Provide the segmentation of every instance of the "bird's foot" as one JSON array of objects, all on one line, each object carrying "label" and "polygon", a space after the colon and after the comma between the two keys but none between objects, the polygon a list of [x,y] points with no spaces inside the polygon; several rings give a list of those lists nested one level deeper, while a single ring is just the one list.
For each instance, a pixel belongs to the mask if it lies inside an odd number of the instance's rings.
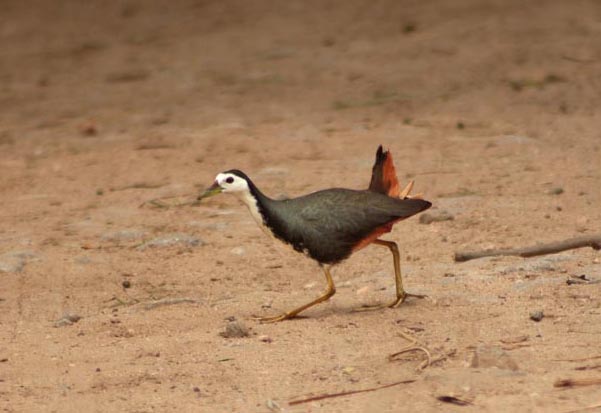
[{"label": "bird's foot", "polygon": [[424,294],[419,294],[405,293],[405,297],[411,297],[415,298],[422,299],[428,298],[428,296]]},{"label": "bird's foot", "polygon": [[284,313],[276,316],[252,316],[252,319],[260,322],[261,323],[273,323],[293,318],[297,317],[296,316],[295,314],[288,313]]},{"label": "bird's foot", "polygon": [[386,308],[398,308],[408,297],[412,297],[422,299],[427,298],[427,295],[414,294],[405,292],[404,294],[397,297],[392,303],[386,304],[363,305],[363,306],[353,310],[357,312],[368,311],[376,310]]}]

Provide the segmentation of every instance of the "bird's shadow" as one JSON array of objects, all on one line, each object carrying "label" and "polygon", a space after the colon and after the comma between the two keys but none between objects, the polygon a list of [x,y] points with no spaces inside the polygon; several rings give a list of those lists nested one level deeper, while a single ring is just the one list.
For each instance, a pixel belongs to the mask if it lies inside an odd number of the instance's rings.
[{"label": "bird's shadow", "polygon": [[[291,321],[309,319],[326,319],[333,316],[346,315],[351,315],[355,316],[363,314],[376,314],[380,312],[400,311],[404,308],[410,307],[412,308],[416,306],[416,303],[423,302],[424,298],[408,297],[398,308],[391,308],[385,305],[382,308],[383,302],[376,302],[372,304],[356,305],[358,304],[338,305],[332,305],[328,308],[317,308],[309,310],[309,312],[300,314],[293,318],[284,320],[285,321]],[[253,320],[263,324],[267,324],[270,322],[261,322],[260,317],[270,317],[270,314],[266,314],[259,316],[253,314],[249,317]],[[279,315],[276,311],[273,315]]]}]

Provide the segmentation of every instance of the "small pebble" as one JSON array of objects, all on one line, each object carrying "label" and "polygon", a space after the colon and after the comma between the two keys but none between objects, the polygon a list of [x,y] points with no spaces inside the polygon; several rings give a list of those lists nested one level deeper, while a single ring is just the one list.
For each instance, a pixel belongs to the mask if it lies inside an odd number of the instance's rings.
[{"label": "small pebble", "polygon": [[358,295],[364,295],[370,292],[371,288],[370,286],[364,286],[360,288],[356,291],[357,296]]},{"label": "small pebble", "polygon": [[235,247],[230,250],[231,253],[235,255],[241,256],[245,255],[245,248],[240,246],[241,247]]},{"label": "small pebble", "polygon": [[87,121],[81,124],[80,124],[78,128],[81,135],[86,136],[93,136],[97,135],[98,131],[98,129],[94,121]]},{"label": "small pebble", "polygon": [[557,187],[550,189],[548,192],[549,195],[559,195],[563,193],[564,193],[564,189],[560,187]]},{"label": "small pebble", "polygon": [[430,224],[434,222],[438,222],[449,221],[454,220],[454,216],[446,211],[439,211],[437,212],[425,213],[421,214],[419,219],[419,223],[424,224]]},{"label": "small pebble", "polygon": [[124,280],[122,283],[123,288],[127,289],[131,287],[131,282],[128,280]]},{"label": "small pebble", "polygon": [[144,250],[148,248],[163,248],[176,246],[191,247],[195,247],[202,246],[206,244],[203,240],[197,237],[182,233],[173,233],[171,234],[166,234],[155,238],[143,243],[137,247],[137,250]]},{"label": "small pebble", "polygon": [[65,314],[65,315],[54,323],[54,327],[60,327],[69,326],[77,322],[81,319],[81,316],[80,316],[76,314]]},{"label": "small pebble", "polygon": [[584,216],[581,216],[577,218],[576,223],[576,231],[581,232],[586,232],[589,228],[590,227],[588,218]]},{"label": "small pebble", "polygon": [[279,404],[273,400],[272,399],[268,399],[266,403],[267,408],[272,411],[280,411],[282,410]]},{"label": "small pebble", "polygon": [[534,321],[539,322],[544,318],[544,314],[542,310],[538,310],[530,313],[530,319]]},{"label": "small pebble", "polygon": [[232,321],[227,324],[224,330],[219,335],[225,338],[243,338],[249,336],[249,332],[247,327],[242,323],[238,321]]}]

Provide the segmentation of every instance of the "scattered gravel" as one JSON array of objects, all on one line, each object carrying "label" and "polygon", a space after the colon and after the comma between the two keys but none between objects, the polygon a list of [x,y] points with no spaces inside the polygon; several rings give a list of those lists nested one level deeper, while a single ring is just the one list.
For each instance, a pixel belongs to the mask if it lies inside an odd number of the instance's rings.
[{"label": "scattered gravel", "polygon": [[443,210],[439,211],[427,212],[420,215],[419,220],[420,224],[430,224],[434,222],[438,222],[449,221],[454,220],[454,216],[447,211]]},{"label": "scattered gravel", "polygon": [[162,248],[176,246],[176,245],[180,246],[193,247],[202,246],[206,244],[202,239],[187,234],[181,233],[173,233],[160,236],[152,239],[144,243],[137,247],[138,250],[144,250],[148,248]]},{"label": "scattered gravel", "polygon": [[72,325],[78,322],[81,318],[79,315],[70,313],[66,313],[59,319],[54,322],[54,327],[58,328],[59,327],[63,327]]},{"label": "scattered gravel", "polygon": [[219,335],[225,338],[243,338],[249,336],[249,331],[247,327],[243,323],[239,321],[232,321],[225,325],[224,331],[220,332]]},{"label": "scattered gravel", "polygon": [[530,319],[536,322],[540,322],[544,317],[544,312],[541,310],[537,310],[530,313]]}]

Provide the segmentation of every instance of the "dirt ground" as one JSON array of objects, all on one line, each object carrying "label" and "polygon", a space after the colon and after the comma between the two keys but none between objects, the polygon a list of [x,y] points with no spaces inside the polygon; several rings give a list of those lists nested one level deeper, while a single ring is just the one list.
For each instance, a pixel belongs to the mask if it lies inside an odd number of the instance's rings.
[{"label": "dirt ground", "polygon": [[[455,251],[531,245],[599,232],[601,217],[601,3],[594,1],[246,1],[2,1],[0,9],[0,410],[6,412],[158,412],[177,411],[236,412],[530,411],[537,412],[596,411],[601,401],[600,385],[555,388],[558,379],[601,379],[601,283],[601,254],[588,247],[535,258],[501,257],[454,263]],[[449,214],[454,219],[424,224],[416,217],[397,225],[387,238],[399,242],[407,291],[429,295],[425,300],[410,299],[398,309],[355,313],[362,305],[391,300],[394,294],[392,259],[386,250],[369,246],[333,270],[338,294],[297,320],[261,325],[251,317],[282,312],[316,297],[326,285],[315,263],[286,252],[267,239],[238,200],[223,194],[198,206],[158,208],[144,202],[170,196],[192,197],[212,182],[218,172],[235,167],[246,171],[265,194],[291,197],[327,187],[367,188],[375,152],[380,143],[392,150],[402,183],[415,179],[415,190],[434,203],[431,215]],[[410,344],[402,334],[410,334],[432,353],[433,364],[419,371],[424,355],[416,350],[390,362],[387,357]],[[248,338],[220,336],[232,319],[248,328]],[[366,389],[373,391],[290,405],[293,400]],[[582,274],[594,282],[570,285],[566,281]],[[447,396],[457,397],[465,406],[438,400]],[[539,310],[545,315],[538,323],[529,316]]]}]

